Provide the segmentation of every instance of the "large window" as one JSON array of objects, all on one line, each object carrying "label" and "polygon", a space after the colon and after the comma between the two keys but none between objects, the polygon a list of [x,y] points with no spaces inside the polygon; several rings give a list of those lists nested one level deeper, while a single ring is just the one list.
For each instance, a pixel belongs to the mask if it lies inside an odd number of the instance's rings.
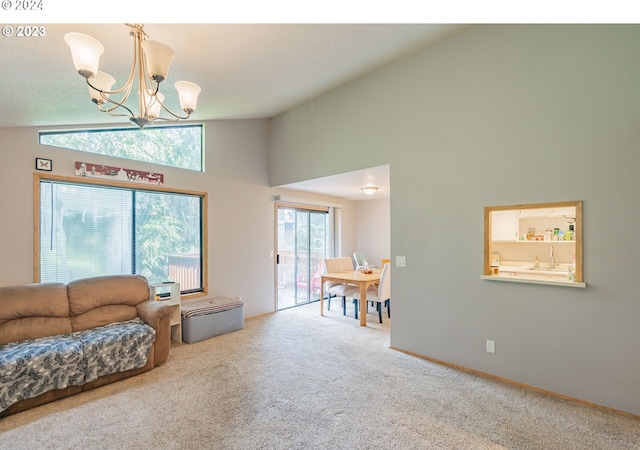
[{"label": "large window", "polygon": [[40,144],[123,158],[138,161],[156,163],[181,168],[199,171],[203,171],[203,134],[202,125],[181,125],[177,126],[153,127],[142,129],[107,129],[54,131],[40,132]]},{"label": "large window", "polygon": [[135,188],[122,183],[87,180],[80,183],[61,177],[36,175],[36,233],[37,267],[36,282],[64,282],[87,277],[117,274],[141,274],[151,282],[174,281],[179,282],[183,293],[204,291],[205,257],[204,243],[206,193],[181,192],[160,188]]}]

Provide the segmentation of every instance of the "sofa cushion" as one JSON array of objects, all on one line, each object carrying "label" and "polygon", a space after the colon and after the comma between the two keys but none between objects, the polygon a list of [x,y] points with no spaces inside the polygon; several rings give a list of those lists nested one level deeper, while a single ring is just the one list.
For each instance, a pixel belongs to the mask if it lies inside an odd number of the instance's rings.
[{"label": "sofa cushion", "polygon": [[0,345],[30,339],[64,334],[72,331],[71,322],[69,316],[69,305],[67,297],[67,287],[61,283],[44,283],[15,286],[0,287]]},{"label": "sofa cushion", "polygon": [[61,389],[71,386],[82,386],[85,381],[84,365],[82,355],[82,343],[69,334],[61,335],[11,343],[0,346],[0,411],[21,400],[35,397],[45,392],[55,389]]},{"label": "sofa cushion", "polygon": [[109,324],[105,326],[73,333],[73,336],[81,342],[83,347],[85,372],[85,382],[93,381],[101,376],[142,367],[146,364],[150,351],[155,339],[155,330],[140,319],[136,319],[126,322]]},{"label": "sofa cushion", "polygon": [[69,309],[73,331],[80,331],[102,326],[114,322],[120,322],[133,319],[138,316],[136,306],[140,303],[149,300],[149,289],[147,279],[139,275],[116,275],[88,278],[70,282],[67,286]]},{"label": "sofa cushion", "polygon": [[78,316],[71,316],[71,324],[74,332],[88,330],[97,327],[104,326],[110,323],[124,322],[133,319],[138,316],[136,308],[128,305],[106,305],[88,311]]}]

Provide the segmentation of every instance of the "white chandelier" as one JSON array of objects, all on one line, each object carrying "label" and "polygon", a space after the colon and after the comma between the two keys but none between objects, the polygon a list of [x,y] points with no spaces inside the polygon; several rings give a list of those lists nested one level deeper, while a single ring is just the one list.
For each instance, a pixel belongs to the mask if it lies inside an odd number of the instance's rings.
[{"label": "white chandelier", "polygon": [[[143,24],[126,24],[130,29],[130,35],[134,42],[133,48],[134,52],[131,70],[127,81],[122,87],[111,90],[116,81],[111,75],[98,70],[100,56],[104,51],[102,44],[92,37],[81,33],[67,33],[64,38],[71,51],[74,64],[78,73],[85,78],[89,88],[89,95],[99,110],[114,116],[124,116],[141,128],[157,119],[166,120],[177,120],[189,118],[196,108],[198,95],[201,91],[200,87],[192,82],[179,81],[174,84],[178,94],[181,108],[185,115],[175,114],[164,105],[164,96],[159,91],[160,83],[167,79],[170,64],[175,54],[173,50],[160,42],[149,40],[148,36],[143,30]],[[125,105],[134,86],[137,77],[137,111]],[[172,117],[160,117],[162,110],[166,111]],[[122,95],[118,100],[114,100],[111,96]]]}]

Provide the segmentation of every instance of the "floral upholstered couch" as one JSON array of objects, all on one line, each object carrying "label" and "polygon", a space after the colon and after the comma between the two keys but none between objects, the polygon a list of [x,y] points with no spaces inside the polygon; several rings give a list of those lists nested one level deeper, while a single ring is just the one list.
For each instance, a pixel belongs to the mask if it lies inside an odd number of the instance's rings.
[{"label": "floral upholstered couch", "polygon": [[136,275],[117,275],[83,279],[67,283],[47,283],[0,287],[0,417],[8,415],[64,397],[145,372],[166,361],[170,350],[170,321],[171,307],[149,299],[149,285],[144,277]]}]

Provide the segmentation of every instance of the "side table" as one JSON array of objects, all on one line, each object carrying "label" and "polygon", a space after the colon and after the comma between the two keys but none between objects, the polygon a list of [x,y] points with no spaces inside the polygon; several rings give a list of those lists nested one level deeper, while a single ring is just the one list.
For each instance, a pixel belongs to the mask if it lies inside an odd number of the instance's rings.
[{"label": "side table", "polygon": [[[154,300],[162,302],[172,307],[172,312],[170,317],[172,341],[173,340],[178,343],[182,343],[181,305],[180,288],[180,284],[176,282],[163,282],[161,283],[150,283],[150,300]],[[169,296],[165,296],[168,292]]]}]

